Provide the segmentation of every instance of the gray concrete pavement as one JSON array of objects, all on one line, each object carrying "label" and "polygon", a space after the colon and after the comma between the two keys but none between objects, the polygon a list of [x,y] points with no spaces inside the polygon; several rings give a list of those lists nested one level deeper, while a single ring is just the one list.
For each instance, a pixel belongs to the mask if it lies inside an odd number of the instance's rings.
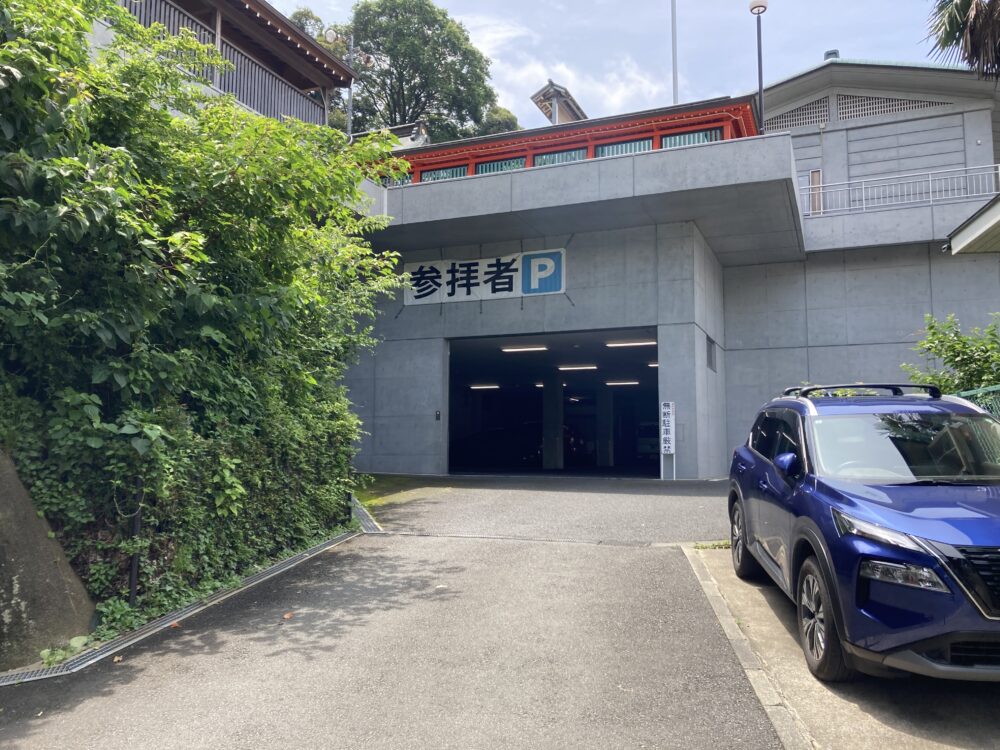
[{"label": "gray concrete pavement", "polygon": [[[777,737],[735,658],[680,549],[667,544],[565,542],[391,535],[359,538],[222,603],[126,651],[120,664],[108,660],[75,675],[0,690],[0,746],[16,748],[245,748],[269,746],[339,748],[778,748]],[[419,502],[395,506],[389,529],[407,524],[407,509],[426,522]],[[536,508],[544,518],[564,510],[562,500]],[[432,506],[445,522],[451,499]],[[499,493],[492,507],[503,515],[505,496]],[[475,502],[488,516],[489,504],[480,497]],[[549,528],[570,529],[549,518]]]},{"label": "gray concrete pavement", "polygon": [[388,529],[411,533],[502,536],[522,538],[631,543],[700,541],[729,538],[725,482],[685,482],[669,484],[654,480],[578,478],[544,476],[527,478],[497,478],[469,476],[434,479],[414,478],[418,486],[389,497],[373,512]]},{"label": "gray concrete pavement", "polygon": [[732,570],[729,550],[700,550],[697,554],[703,559],[732,613],[789,709],[798,716],[815,744],[822,748],[849,748],[857,750],[956,748],[1000,748],[1000,684],[941,681],[918,677],[890,680],[861,676],[854,682],[830,685],[819,682],[809,673],[797,641],[794,604],[775,586],[769,583],[751,584],[738,580]]}]

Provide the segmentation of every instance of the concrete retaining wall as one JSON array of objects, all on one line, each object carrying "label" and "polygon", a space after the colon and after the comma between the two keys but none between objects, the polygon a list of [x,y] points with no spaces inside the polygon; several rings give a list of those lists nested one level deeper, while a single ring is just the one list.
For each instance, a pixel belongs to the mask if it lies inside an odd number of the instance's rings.
[{"label": "concrete retaining wall", "polygon": [[90,633],[94,608],[82,583],[72,570],[58,542],[49,536],[50,528],[47,522],[39,517],[9,458],[0,453],[0,671],[28,665],[39,660],[39,651],[48,647],[65,645],[70,638]]}]

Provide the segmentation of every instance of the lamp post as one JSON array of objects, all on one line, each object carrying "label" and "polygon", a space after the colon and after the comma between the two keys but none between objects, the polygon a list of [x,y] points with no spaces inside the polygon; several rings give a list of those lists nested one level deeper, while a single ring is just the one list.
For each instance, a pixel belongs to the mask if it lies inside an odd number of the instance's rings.
[{"label": "lamp post", "polygon": [[[347,55],[347,63],[349,67],[353,69],[354,63],[354,35],[352,31],[346,40],[332,29],[328,29],[325,33],[325,37],[327,42],[332,44],[341,41],[346,41],[348,46]],[[352,76],[349,86],[347,110],[347,135],[349,139],[352,135],[353,119],[353,78]]]},{"label": "lamp post", "polygon": [[671,7],[672,65],[673,103],[674,105],[678,104],[678,66],[677,43],[677,21],[676,0],[671,0]]},{"label": "lamp post", "polygon": [[763,99],[762,47],[762,32],[761,17],[768,7],[768,0],[750,0],[749,8],[751,13],[756,17],[757,31],[758,82],[758,129],[763,134],[764,124]]}]

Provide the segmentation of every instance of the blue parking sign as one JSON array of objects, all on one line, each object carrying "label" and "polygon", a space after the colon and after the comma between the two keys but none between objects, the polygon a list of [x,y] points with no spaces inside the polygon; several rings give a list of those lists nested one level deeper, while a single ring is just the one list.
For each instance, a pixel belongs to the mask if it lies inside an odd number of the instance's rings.
[{"label": "blue parking sign", "polygon": [[521,274],[522,294],[527,295],[560,293],[564,291],[565,283],[564,275],[563,250],[527,253],[522,254],[522,269]]}]

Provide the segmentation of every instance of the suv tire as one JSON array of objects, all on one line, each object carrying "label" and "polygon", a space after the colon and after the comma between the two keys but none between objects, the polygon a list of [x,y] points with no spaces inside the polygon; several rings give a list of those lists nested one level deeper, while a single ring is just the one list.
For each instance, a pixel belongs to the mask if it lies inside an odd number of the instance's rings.
[{"label": "suv tire", "polygon": [[796,595],[797,620],[800,643],[810,672],[821,681],[836,682],[850,680],[856,672],[848,665],[832,609],[833,600],[819,565],[815,557],[809,557],[803,562],[797,578]]},{"label": "suv tire", "polygon": [[762,577],[763,571],[759,563],[749,551],[747,540],[746,518],[744,506],[741,500],[737,498],[732,504],[730,511],[731,548],[733,567],[738,578],[745,580],[756,580]]}]

